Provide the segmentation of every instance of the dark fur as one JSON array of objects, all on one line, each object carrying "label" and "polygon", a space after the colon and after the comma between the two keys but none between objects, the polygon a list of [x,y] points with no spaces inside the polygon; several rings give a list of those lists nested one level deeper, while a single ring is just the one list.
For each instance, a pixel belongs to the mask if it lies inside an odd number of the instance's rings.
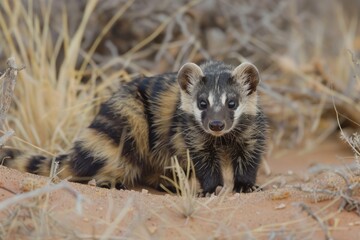
[{"label": "dark fur", "polygon": [[[224,185],[222,166],[223,161],[230,161],[233,171],[233,176],[234,191],[241,191],[248,192],[253,189],[258,168],[265,145],[266,120],[260,108],[256,109],[255,114],[243,113],[231,131],[220,136],[215,136],[209,133],[199,121],[195,119],[194,114],[183,109],[181,100],[188,97],[193,101],[197,101],[198,97],[218,87],[229,93],[233,94],[242,105],[246,95],[256,94],[257,82],[237,82],[232,74],[233,68],[222,63],[216,62],[211,62],[201,66],[204,75],[198,83],[178,82],[176,73],[167,74],[135,80],[122,86],[109,100],[102,104],[99,112],[88,128],[83,131],[68,154],[62,155],[55,158],[59,163],[59,177],[64,178],[71,176],[71,181],[84,182],[95,178],[99,186],[110,186],[120,188],[138,183],[146,184],[157,188],[162,181],[160,175],[170,175],[165,168],[169,166],[171,156],[177,156],[181,165],[185,168],[187,159],[186,151],[188,149],[195,168],[195,174],[204,193],[211,193],[215,191],[216,187]],[[49,173],[51,159],[40,156],[33,156],[17,150],[4,149],[1,156],[7,166],[34,173],[45,175]],[[202,112],[202,121],[209,119],[219,119],[225,123],[234,121],[234,111],[221,109],[220,113],[214,111],[210,109]],[[192,95],[195,91],[187,88],[188,84],[195,84],[197,96]],[[191,69],[185,73],[192,75]]]}]

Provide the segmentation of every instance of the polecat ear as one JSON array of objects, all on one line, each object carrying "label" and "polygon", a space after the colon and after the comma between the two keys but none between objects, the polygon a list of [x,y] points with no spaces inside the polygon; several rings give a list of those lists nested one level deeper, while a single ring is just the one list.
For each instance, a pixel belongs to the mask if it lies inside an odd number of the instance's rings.
[{"label": "polecat ear", "polygon": [[181,68],[178,73],[177,78],[179,84],[182,90],[189,94],[190,94],[194,85],[203,78],[204,74],[199,66],[193,63],[185,63]]},{"label": "polecat ear", "polygon": [[260,77],[258,69],[252,64],[248,62],[244,62],[234,69],[231,75],[234,80],[243,85],[248,83],[248,95],[250,95],[255,92],[260,81]]}]

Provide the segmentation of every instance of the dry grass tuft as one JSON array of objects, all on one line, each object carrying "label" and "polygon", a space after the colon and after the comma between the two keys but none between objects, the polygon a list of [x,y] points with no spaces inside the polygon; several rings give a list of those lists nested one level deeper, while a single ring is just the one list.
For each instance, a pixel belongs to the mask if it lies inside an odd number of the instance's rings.
[{"label": "dry grass tuft", "polygon": [[[25,3],[20,2],[2,1],[0,24],[1,34],[0,41],[2,46],[7,46],[8,51],[1,54],[12,54],[16,59],[20,59],[27,67],[26,71],[22,71],[18,85],[15,91],[15,103],[16,107],[12,109],[8,119],[9,126],[16,130],[17,136],[24,141],[13,139],[12,144],[18,147],[28,149],[34,145],[49,152],[62,152],[67,149],[85,123],[89,121],[97,110],[97,105],[109,96],[109,89],[116,86],[122,76],[127,75],[124,71],[115,71],[110,74],[104,69],[90,60],[91,48],[86,52],[82,47],[82,43],[86,37],[86,31],[89,27],[90,19],[98,1],[87,1],[81,21],[77,25],[76,32],[70,33],[69,26],[69,14],[65,8],[60,8],[56,14],[51,2]],[[58,13],[60,29],[53,29],[54,25],[50,25],[51,17]],[[82,65],[91,67],[91,71],[78,68]],[[102,37],[101,33],[95,40],[100,41]],[[36,6],[41,7],[41,11],[37,11]]]},{"label": "dry grass tuft", "polygon": [[[170,183],[175,187],[177,195],[181,198],[180,203],[174,204],[174,208],[182,215],[186,218],[191,217],[195,212],[199,206],[199,204],[197,200],[198,190],[194,174],[195,174],[195,170],[193,165],[188,150],[187,164],[186,171],[181,167],[179,161],[175,156],[171,160],[171,170],[173,174],[173,178],[171,179],[165,176],[162,177]],[[162,186],[165,190],[166,190],[166,186]]]},{"label": "dry grass tuft", "polygon": [[[12,55],[28,68],[22,72],[16,91],[15,108],[11,109],[8,122],[22,141],[13,139],[12,144],[22,148],[35,149],[29,143],[52,153],[62,152],[68,149],[80,130],[91,120],[99,105],[123,81],[129,81],[136,75],[145,75],[177,70],[186,61],[198,62],[207,59],[218,59],[234,64],[247,60],[254,62],[262,72],[263,81],[260,87],[265,111],[270,118],[273,131],[272,144],[294,146],[302,142],[308,147],[314,146],[336,131],[337,123],[334,117],[332,105],[333,99],[342,115],[357,121],[360,111],[358,93],[360,87],[358,74],[359,28],[356,14],[352,14],[350,5],[333,0],[326,5],[305,0],[296,2],[270,0],[265,4],[257,1],[240,3],[233,0],[205,2],[201,1],[166,1],[155,0],[151,4],[143,2],[114,0],[102,2],[96,0],[83,2],[32,1],[26,2],[4,0],[1,5],[0,30],[0,44],[7,47],[0,49],[0,60]],[[347,124],[346,118],[341,117],[341,124]]]}]

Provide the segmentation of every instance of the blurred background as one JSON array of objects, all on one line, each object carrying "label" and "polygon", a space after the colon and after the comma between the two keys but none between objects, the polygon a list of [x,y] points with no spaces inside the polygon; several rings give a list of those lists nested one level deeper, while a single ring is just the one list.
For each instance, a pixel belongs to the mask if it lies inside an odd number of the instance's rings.
[{"label": "blurred background", "polygon": [[63,1],[21,1],[1,0],[0,5],[0,69],[6,69],[6,60],[11,56],[15,57],[18,64],[27,66],[19,75],[10,112],[7,119],[7,128],[15,129],[16,137],[12,138],[12,145],[35,150],[31,144],[54,153],[66,151],[82,128],[88,125],[102,102],[125,81],[129,81],[136,77],[176,71],[187,61],[199,63],[207,59],[221,60],[230,64],[237,65],[243,61],[253,62],[260,70],[262,79],[260,90],[262,105],[271,123],[269,154],[276,148],[310,148],[315,147],[330,136],[339,132],[339,124],[349,135],[349,139],[355,139],[360,122],[360,47],[359,0],[336,1],[286,0],[249,0],[245,1],[227,0],[190,1],[152,0]]}]

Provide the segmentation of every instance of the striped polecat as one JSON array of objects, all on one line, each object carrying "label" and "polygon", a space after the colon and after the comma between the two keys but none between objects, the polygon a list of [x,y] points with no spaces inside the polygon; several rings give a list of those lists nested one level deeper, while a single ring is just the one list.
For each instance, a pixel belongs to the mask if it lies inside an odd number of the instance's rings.
[{"label": "striped polecat", "polygon": [[[199,66],[193,63],[187,63],[178,72],[138,79],[125,84],[107,101],[101,105],[100,110],[88,128],[83,131],[67,154],[57,156],[55,160],[59,165],[57,176],[77,182],[87,182],[94,178],[99,186],[122,188],[139,183],[158,188],[163,179],[160,175],[168,175],[171,156],[176,156],[183,168],[187,167],[187,152],[188,150],[195,170],[195,174],[203,193],[213,193],[218,186],[224,186],[225,180],[230,178],[231,187],[237,192],[250,192],[254,189],[257,171],[265,145],[266,120],[258,104],[257,88],[260,78],[257,68],[252,63],[243,63],[235,68],[220,62],[211,61]],[[9,148],[1,149],[0,160],[6,166],[24,171],[42,175],[49,175],[52,159],[44,156],[32,155],[22,151]]]}]

